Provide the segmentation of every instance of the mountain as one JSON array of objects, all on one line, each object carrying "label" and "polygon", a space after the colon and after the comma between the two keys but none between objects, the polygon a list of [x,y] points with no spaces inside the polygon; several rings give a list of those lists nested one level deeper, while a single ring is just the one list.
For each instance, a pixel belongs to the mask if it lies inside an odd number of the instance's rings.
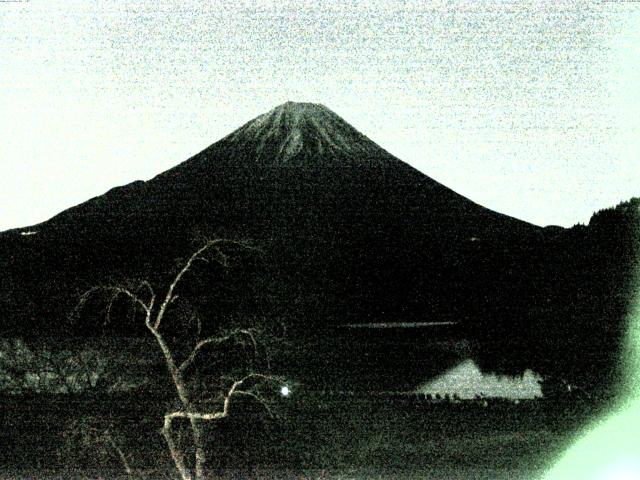
[{"label": "mountain", "polygon": [[[194,306],[214,323],[235,314],[282,319],[295,334],[326,336],[332,328],[351,323],[373,322],[458,321],[465,332],[480,341],[512,345],[500,354],[520,348],[556,310],[533,314],[540,303],[560,308],[563,300],[554,293],[559,276],[549,265],[563,265],[563,255],[573,257],[572,246],[578,243],[566,229],[540,227],[488,210],[451,190],[391,155],[323,105],[288,102],[258,117],[186,161],[148,181],[121,186],[59,214],[40,225],[0,233],[0,267],[4,273],[0,299],[4,328],[24,332],[92,334],[100,322],[68,320],[68,316],[81,292],[96,284],[144,277],[159,285],[175,269],[176,260],[189,255],[204,237],[218,236],[250,241],[260,252],[234,251],[232,257],[238,259],[230,269],[205,269],[185,287],[198,292]],[[133,327],[124,321],[111,327],[129,333]]]},{"label": "mountain", "polygon": [[339,158],[346,162],[365,162],[367,158],[373,159],[379,157],[382,149],[355,129],[332,111],[319,104],[288,102],[256,118],[223,139],[235,149],[251,152],[253,160],[262,163],[275,163],[284,164],[295,159],[322,159],[326,162]]}]

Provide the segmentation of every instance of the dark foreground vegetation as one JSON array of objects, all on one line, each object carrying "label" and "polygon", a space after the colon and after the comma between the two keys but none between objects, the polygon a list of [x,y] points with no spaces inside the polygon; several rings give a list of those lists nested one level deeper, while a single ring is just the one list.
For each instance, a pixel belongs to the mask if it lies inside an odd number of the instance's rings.
[{"label": "dark foreground vegetation", "polygon": [[[561,452],[604,401],[575,392],[539,400],[513,402],[504,400],[436,401],[422,395],[381,392],[322,390],[316,385],[290,379],[288,396],[283,396],[277,386],[271,391],[262,391],[269,408],[252,398],[236,399],[228,416],[216,422],[202,423],[207,455],[206,478],[321,479],[429,478],[438,479],[533,479]],[[179,477],[162,434],[163,415],[176,409],[177,402],[169,376],[150,340],[106,338],[82,343],[77,339],[60,340],[56,345],[11,341],[6,349],[12,360],[3,363],[14,375],[14,381],[0,397],[0,478],[98,478],[173,479]],[[191,441],[187,421],[175,421],[175,439],[186,452]],[[57,365],[59,375],[65,374],[67,389],[41,373]],[[83,363],[85,370],[75,368],[77,358],[93,359],[97,355],[101,361]],[[198,379],[204,383],[214,382],[215,378],[202,369]],[[84,374],[94,381],[83,383]]]},{"label": "dark foreground vegetation", "polygon": [[[207,426],[207,448],[210,458],[208,474],[212,478],[385,478],[499,479],[535,478],[571,440],[573,434],[596,412],[588,403],[541,400],[519,402],[492,401],[486,406],[481,402],[433,403],[414,397],[320,396],[314,391],[303,391],[277,401],[277,416],[269,417],[249,403],[238,403],[232,415],[217,424]],[[2,478],[128,478],[121,455],[125,456],[133,478],[177,478],[161,434],[162,416],[173,400],[159,396],[160,390],[133,394],[8,396],[2,397]]]}]

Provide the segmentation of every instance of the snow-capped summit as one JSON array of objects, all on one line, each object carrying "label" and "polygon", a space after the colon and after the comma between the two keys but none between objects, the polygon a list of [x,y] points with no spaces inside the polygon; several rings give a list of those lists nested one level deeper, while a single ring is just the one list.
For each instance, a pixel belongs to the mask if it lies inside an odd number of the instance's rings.
[{"label": "snow-capped summit", "polygon": [[223,139],[231,144],[244,150],[250,150],[257,159],[286,163],[297,157],[311,157],[321,155],[332,157],[362,157],[379,156],[382,148],[355,129],[338,115],[323,105],[312,103],[286,102],[250,121]]}]

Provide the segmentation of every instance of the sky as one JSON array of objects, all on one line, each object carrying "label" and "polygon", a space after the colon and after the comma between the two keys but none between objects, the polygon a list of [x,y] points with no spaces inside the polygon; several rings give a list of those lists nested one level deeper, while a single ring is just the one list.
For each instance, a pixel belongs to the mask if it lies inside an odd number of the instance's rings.
[{"label": "sky", "polygon": [[150,178],[188,158],[254,117],[288,100],[321,102],[397,157],[481,205],[541,225],[587,223],[592,212],[640,194],[640,3],[631,1],[486,2],[478,1],[348,1],[333,2],[289,1],[45,0],[0,1],[0,230],[35,224],[115,186]]}]

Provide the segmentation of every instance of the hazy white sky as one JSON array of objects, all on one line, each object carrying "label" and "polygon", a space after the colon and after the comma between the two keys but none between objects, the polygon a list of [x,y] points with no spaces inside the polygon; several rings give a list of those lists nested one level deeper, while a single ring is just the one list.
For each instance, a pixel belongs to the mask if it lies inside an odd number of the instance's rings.
[{"label": "hazy white sky", "polygon": [[191,156],[255,116],[287,100],[322,102],[392,153],[479,204],[535,223],[568,225],[587,221],[593,211],[640,193],[640,3],[617,1],[514,2],[388,1],[383,2],[337,1],[318,6],[312,1],[217,1],[33,0],[0,4],[0,230],[32,224],[116,186],[138,179],[147,179]]}]

